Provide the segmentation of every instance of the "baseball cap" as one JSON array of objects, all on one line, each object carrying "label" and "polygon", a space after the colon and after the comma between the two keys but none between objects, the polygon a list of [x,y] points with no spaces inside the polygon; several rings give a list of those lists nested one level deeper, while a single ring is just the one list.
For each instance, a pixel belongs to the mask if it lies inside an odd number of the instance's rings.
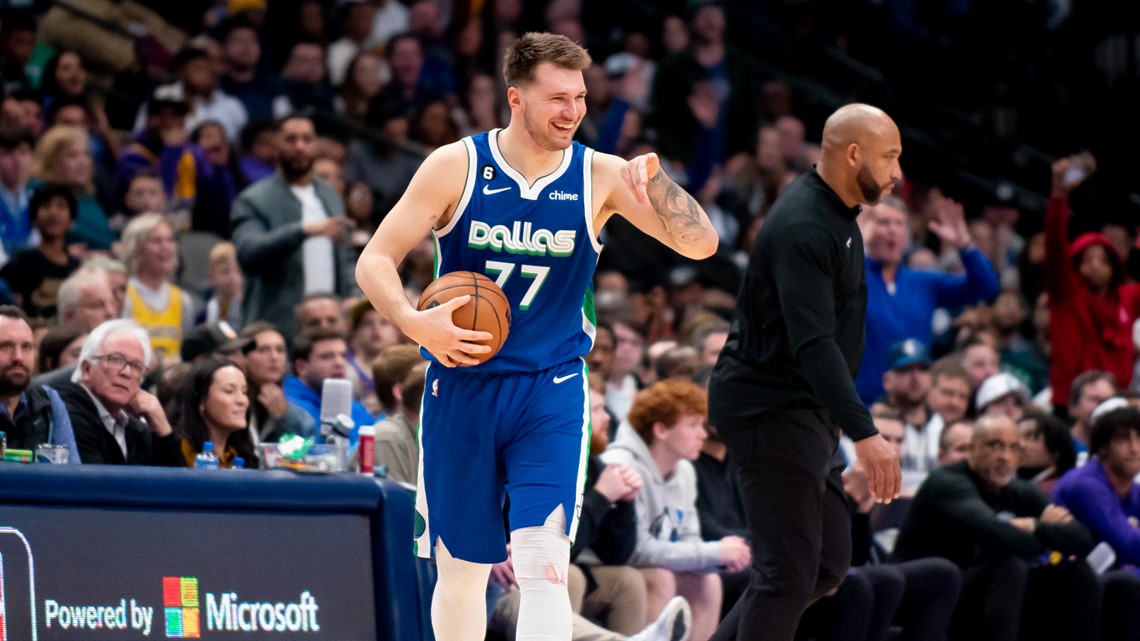
[{"label": "baseball cap", "polygon": [[242,349],[251,343],[253,338],[241,338],[227,321],[219,321],[211,324],[198,326],[183,339],[181,346],[181,357],[184,362],[190,362],[201,356],[216,352],[235,352]]},{"label": "baseball cap", "polygon": [[930,365],[931,361],[926,345],[916,339],[911,338],[892,344],[888,350],[886,363],[888,370],[894,370],[916,364]]},{"label": "baseball cap", "polygon": [[148,114],[155,114],[164,108],[172,108],[183,114],[187,113],[189,109],[182,90],[178,85],[173,84],[156,87],[147,103],[147,110]]},{"label": "baseball cap", "polygon": [[1094,424],[1098,421],[1100,417],[1113,411],[1129,407],[1128,401],[1124,398],[1119,396],[1115,396],[1107,399],[1098,404],[1090,415],[1089,423]]},{"label": "baseball cap", "polygon": [[976,399],[976,405],[979,411],[983,410],[988,405],[1010,394],[1019,394],[1024,402],[1028,402],[1030,398],[1027,390],[1020,380],[1008,373],[1002,372],[990,376],[984,380],[978,391]]}]

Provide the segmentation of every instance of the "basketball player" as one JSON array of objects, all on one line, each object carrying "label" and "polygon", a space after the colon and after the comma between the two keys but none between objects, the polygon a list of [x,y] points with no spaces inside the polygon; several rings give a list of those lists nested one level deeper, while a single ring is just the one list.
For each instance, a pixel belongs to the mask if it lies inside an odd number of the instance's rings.
[{"label": "basketball player", "polygon": [[856,220],[861,204],[875,204],[900,178],[901,140],[896,124],[878,108],[856,104],[838,109],[824,124],[821,160],[815,168],[791,183],[776,201],[753,247],[726,344],[715,366],[709,386],[709,417],[737,464],[744,506],[751,532],[752,566],[749,586],[720,625],[713,639],[792,641],[802,612],[809,604],[840,584],[848,569],[851,555],[850,519],[841,476],[843,462],[836,457],[840,428],[855,441],[855,451],[875,498],[888,502],[899,495],[899,457],[878,433],[852,382],[862,356],[867,295],[862,238]]},{"label": "basketball player", "polygon": [[[501,510],[503,489],[510,498],[509,520],[514,568],[522,594],[517,639],[571,639],[571,611],[565,583],[570,545],[577,526],[589,434],[590,400],[584,355],[590,351],[594,329],[592,278],[601,247],[597,234],[615,213],[682,255],[700,260],[713,254],[719,240],[703,209],[661,170],[655,153],[627,160],[589,150],[572,140],[586,110],[583,72],[592,63],[587,51],[561,35],[528,33],[508,50],[503,64],[511,116],[509,127],[473,136],[438,149],[427,158],[363,252],[357,266],[357,280],[375,307],[430,354],[421,419],[421,457],[417,511],[416,552],[436,557],[439,577],[432,604],[433,629],[439,641],[483,640],[486,616],[484,593],[491,564],[507,558]],[[511,301],[513,322],[501,352],[478,366],[472,355],[490,350],[474,341],[491,339],[490,333],[457,329],[451,312],[468,301],[467,295],[421,312],[410,306],[396,269],[403,258],[429,231],[434,235],[437,257],[436,275],[458,270],[476,271],[494,278]]]}]

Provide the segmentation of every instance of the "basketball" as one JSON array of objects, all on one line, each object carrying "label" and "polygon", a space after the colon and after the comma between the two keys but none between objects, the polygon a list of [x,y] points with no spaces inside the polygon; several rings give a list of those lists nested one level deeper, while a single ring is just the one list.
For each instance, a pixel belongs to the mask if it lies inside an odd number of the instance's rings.
[{"label": "basketball", "polygon": [[426,287],[419,300],[416,308],[420,311],[431,308],[463,295],[470,295],[471,299],[464,305],[453,312],[452,318],[455,325],[463,329],[490,332],[492,336],[491,340],[477,342],[492,347],[490,352],[471,355],[483,363],[495,355],[506,341],[511,323],[510,303],[501,288],[485,275],[468,271],[455,271],[440,276]]}]

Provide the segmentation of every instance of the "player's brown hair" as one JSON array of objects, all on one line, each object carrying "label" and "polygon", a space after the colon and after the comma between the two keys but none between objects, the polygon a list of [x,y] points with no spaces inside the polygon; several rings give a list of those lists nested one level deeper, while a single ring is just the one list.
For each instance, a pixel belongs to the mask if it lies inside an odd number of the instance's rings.
[{"label": "player's brown hair", "polygon": [[592,59],[584,48],[563,35],[546,33],[528,32],[518,39],[505,53],[503,65],[504,79],[508,87],[525,85],[534,81],[535,70],[541,63],[549,63],[564,69],[583,71],[592,65]]},{"label": "player's brown hair", "polygon": [[667,426],[672,426],[684,415],[707,415],[707,397],[705,391],[690,381],[678,379],[670,379],[659,382],[637,394],[628,415],[627,419],[636,432],[640,435],[647,445],[654,443],[653,426],[659,422]]}]

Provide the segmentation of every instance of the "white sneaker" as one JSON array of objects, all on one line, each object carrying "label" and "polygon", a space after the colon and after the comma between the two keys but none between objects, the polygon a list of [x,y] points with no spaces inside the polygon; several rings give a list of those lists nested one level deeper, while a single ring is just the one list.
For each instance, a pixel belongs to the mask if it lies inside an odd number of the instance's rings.
[{"label": "white sneaker", "polygon": [[689,605],[683,597],[677,596],[670,601],[656,620],[645,629],[633,636],[629,637],[629,641],[687,641],[691,631],[691,610]]}]

